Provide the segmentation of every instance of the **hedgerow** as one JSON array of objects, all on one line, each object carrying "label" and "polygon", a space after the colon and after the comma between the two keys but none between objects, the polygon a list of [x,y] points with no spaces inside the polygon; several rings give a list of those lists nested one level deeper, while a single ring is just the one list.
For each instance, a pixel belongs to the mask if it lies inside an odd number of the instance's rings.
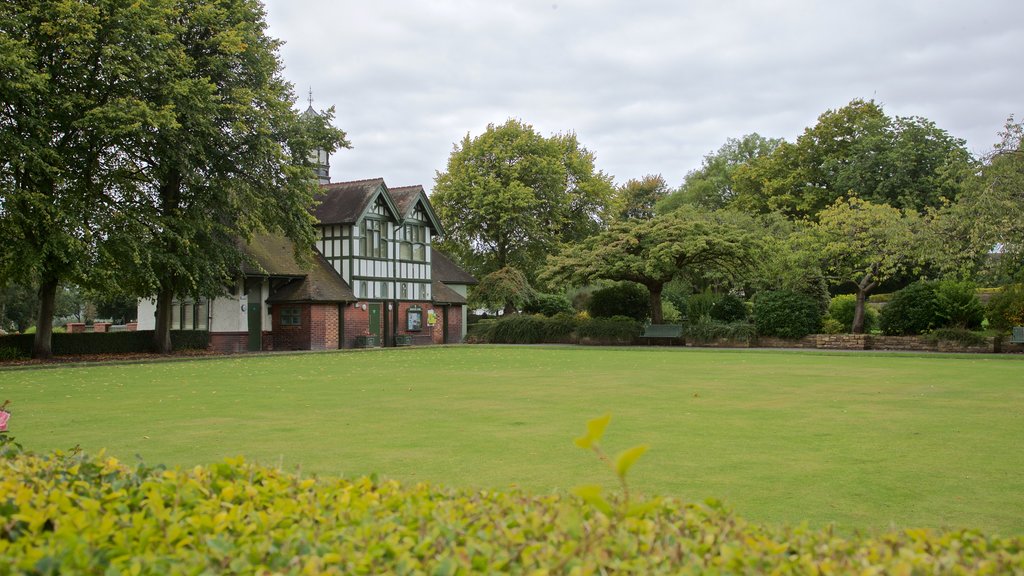
[{"label": "hedgerow", "polygon": [[[153,330],[98,333],[53,333],[51,342],[53,355],[80,355],[149,352],[153,346]],[[207,348],[209,340],[209,332],[204,330],[175,330],[170,332],[173,350],[190,350]],[[30,357],[34,336],[29,334],[0,336],[0,348],[8,348],[16,351],[19,357]]]},{"label": "hedgerow", "polygon": [[611,509],[606,513],[574,496],[528,494],[520,491],[452,490],[424,484],[406,485],[372,478],[342,479],[306,477],[236,459],[205,467],[167,469],[125,464],[112,457],[62,453],[38,456],[9,447],[0,462],[0,574],[440,574],[499,573],[522,574],[686,574],[709,573],[752,574],[1003,574],[1024,572],[1024,537],[991,537],[972,530],[907,530],[881,536],[844,538],[829,530],[766,527],[744,521],[715,501],[697,504],[671,499],[655,499],[628,516]]}]

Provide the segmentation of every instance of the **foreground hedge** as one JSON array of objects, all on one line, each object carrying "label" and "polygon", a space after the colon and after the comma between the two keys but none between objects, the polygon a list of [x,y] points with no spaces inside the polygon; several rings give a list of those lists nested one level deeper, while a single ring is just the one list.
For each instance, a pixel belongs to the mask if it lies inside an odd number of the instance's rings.
[{"label": "foreground hedge", "polygon": [[[51,347],[54,355],[76,355],[134,353],[150,352],[153,347],[153,330],[98,333],[52,333]],[[175,330],[170,332],[173,350],[201,350],[208,348],[209,332],[200,330]],[[27,358],[31,356],[34,334],[0,335],[0,349],[13,350],[18,356]]]},{"label": "foreground hedge", "polygon": [[113,458],[58,454],[40,457],[9,449],[0,462],[0,574],[190,574],[209,573],[460,574],[475,573],[598,574],[602,573],[673,574],[701,573],[858,574],[965,573],[988,574],[1024,573],[1024,538],[991,538],[973,531],[934,532],[914,529],[870,539],[842,538],[826,530],[772,529],[745,522],[713,502],[698,505],[663,499],[641,517],[610,518],[572,497],[489,491],[452,491],[424,485],[402,486],[392,481],[315,479],[231,460],[213,466],[170,470],[130,467]]}]

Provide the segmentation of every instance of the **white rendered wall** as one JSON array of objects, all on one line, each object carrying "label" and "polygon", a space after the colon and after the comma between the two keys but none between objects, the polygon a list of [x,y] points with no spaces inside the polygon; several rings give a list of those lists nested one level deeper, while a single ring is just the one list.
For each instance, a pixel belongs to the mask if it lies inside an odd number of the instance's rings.
[{"label": "white rendered wall", "polygon": [[156,301],[152,299],[143,299],[138,302],[137,311],[137,316],[138,330],[155,330],[155,323]]}]

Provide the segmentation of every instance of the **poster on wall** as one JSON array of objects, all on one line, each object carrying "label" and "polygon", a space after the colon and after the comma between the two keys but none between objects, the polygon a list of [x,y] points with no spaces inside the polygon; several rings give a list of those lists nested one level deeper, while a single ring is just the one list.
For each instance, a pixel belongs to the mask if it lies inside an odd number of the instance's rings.
[{"label": "poster on wall", "polygon": [[429,309],[427,312],[427,321],[429,326],[434,326],[436,323],[436,314],[434,309]]}]

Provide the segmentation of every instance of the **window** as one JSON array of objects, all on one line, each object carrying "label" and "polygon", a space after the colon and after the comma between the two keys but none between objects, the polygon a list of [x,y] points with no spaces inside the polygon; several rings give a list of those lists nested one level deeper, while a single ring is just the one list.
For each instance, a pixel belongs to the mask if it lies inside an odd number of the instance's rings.
[{"label": "window", "polygon": [[387,240],[382,238],[381,231],[383,224],[380,220],[372,220],[366,219],[361,224],[361,255],[365,257],[374,258],[385,258],[387,255]]},{"label": "window", "polygon": [[422,330],[422,321],[423,317],[421,308],[417,307],[410,307],[407,312],[407,331],[418,331]]},{"label": "window", "polygon": [[405,260],[426,261],[426,238],[427,232],[425,226],[408,224],[403,227],[402,234],[402,242],[400,250],[400,258]]},{"label": "window", "polygon": [[424,300],[428,299],[427,288],[427,284],[421,283],[419,286],[419,299]]},{"label": "window", "polygon": [[400,285],[400,299],[408,299],[409,295],[408,283],[403,281]]},{"label": "window", "polygon": [[282,307],[280,311],[280,324],[283,326],[301,326],[301,310],[299,307],[292,306],[288,307]]},{"label": "window", "polygon": [[171,315],[171,330],[207,330],[209,321],[209,303],[203,299],[196,302],[180,301],[175,300],[172,304]]},{"label": "window", "polygon": [[364,298],[368,297],[368,281],[359,281],[360,291],[360,298]]}]

